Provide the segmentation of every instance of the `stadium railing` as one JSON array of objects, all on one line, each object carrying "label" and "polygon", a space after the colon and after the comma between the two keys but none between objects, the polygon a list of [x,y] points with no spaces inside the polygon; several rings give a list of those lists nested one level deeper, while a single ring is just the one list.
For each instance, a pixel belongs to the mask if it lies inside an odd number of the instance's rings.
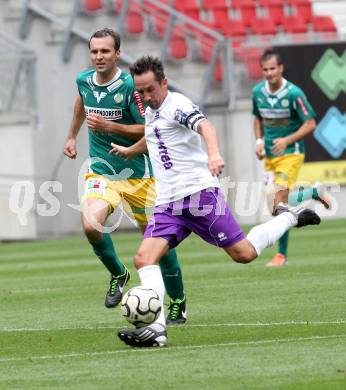
[{"label": "stadium railing", "polygon": [[5,75],[6,81],[0,84],[0,113],[20,112],[32,114],[36,119],[38,115],[37,102],[36,73],[36,57],[34,53],[18,41],[0,31],[0,70],[1,74]]},{"label": "stadium railing", "polygon": [[[191,18],[156,0],[123,0],[118,14],[113,8],[114,15],[117,19],[117,31],[122,35],[126,35],[126,17],[134,4],[142,10],[144,16],[151,18],[156,15],[167,15],[160,45],[160,58],[165,63],[171,60],[170,52],[174,38],[187,36],[194,46],[200,50],[201,42],[209,42],[209,57],[205,64],[204,74],[200,78],[200,84],[198,90],[194,93],[189,90],[185,90],[184,85],[174,80],[169,80],[171,89],[186,94],[203,107],[218,106],[224,106],[231,107],[234,101],[235,89],[232,81],[233,69],[233,60],[230,42],[228,38]],[[77,19],[84,9],[82,0],[75,0],[72,12],[67,23],[38,4],[31,0],[25,0],[20,25],[20,37],[25,38],[29,33],[30,25],[34,17],[39,17],[66,28],[62,51],[63,61],[70,61],[75,43],[81,40],[87,43],[90,34],[77,27]],[[222,91],[220,100],[207,101],[206,98],[215,81],[215,75],[220,68],[222,64],[223,75],[218,88]],[[127,53],[125,48],[121,55],[121,61],[127,64],[133,63],[135,59]],[[105,11],[110,12],[109,2],[105,2]],[[175,47],[178,52],[181,48]],[[179,39],[175,43],[179,45]],[[180,34],[176,35],[179,30]]]}]

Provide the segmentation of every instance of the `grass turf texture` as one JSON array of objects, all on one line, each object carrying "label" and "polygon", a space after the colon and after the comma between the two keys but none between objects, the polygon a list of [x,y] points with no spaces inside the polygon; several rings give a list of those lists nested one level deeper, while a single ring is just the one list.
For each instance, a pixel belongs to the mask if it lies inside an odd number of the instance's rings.
[{"label": "grass turf texture", "polygon": [[[323,222],[320,226],[291,231],[288,267],[266,269],[265,264],[276,251],[267,249],[258,260],[248,265],[239,265],[229,260],[223,251],[206,244],[196,236],[189,237],[178,249],[183,269],[188,303],[188,321],[185,326],[169,328],[169,348],[148,350],[132,349],[117,340],[116,330],[127,325],[118,308],[107,310],[103,305],[105,292],[108,286],[108,276],[100,262],[95,258],[84,237],[41,242],[0,244],[0,389],[142,389],[346,389],[346,259],[345,220]],[[133,273],[129,287],[140,283],[132,264],[132,258],[141,237],[136,233],[116,233],[113,238],[120,256]]]}]

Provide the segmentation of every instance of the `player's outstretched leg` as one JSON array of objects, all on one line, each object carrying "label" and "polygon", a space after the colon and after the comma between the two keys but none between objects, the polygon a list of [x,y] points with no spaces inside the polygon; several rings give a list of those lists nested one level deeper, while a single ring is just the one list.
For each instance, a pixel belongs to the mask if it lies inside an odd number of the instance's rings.
[{"label": "player's outstretched leg", "polygon": [[124,329],[118,331],[118,337],[124,342],[128,345],[135,347],[162,347],[167,346],[168,341],[167,337],[167,333],[165,327],[161,324],[155,323],[148,326],[140,328],[134,329]]},{"label": "player's outstretched leg", "polygon": [[124,266],[125,267],[125,271],[122,275],[116,276],[111,275],[110,285],[109,289],[106,294],[105,301],[105,306],[108,308],[112,308],[118,305],[120,302],[122,298],[123,293],[123,289],[130,279],[130,274],[127,268]]}]

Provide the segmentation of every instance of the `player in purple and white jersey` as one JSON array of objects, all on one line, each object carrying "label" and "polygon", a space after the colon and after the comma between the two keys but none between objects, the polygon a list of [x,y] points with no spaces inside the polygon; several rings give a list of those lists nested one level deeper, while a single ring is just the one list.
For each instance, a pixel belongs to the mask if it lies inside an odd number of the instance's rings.
[{"label": "player in purple and white jersey", "polygon": [[[110,152],[129,159],[148,150],[156,180],[157,198],[154,211],[144,234],[144,238],[135,256],[134,260],[142,285],[156,291],[163,303],[164,286],[159,266],[160,258],[170,248],[174,248],[193,231],[210,244],[223,248],[232,259],[240,263],[249,263],[257,257],[263,249],[271,245],[293,226],[299,227],[311,224],[320,224],[320,217],[311,210],[302,207],[290,208],[286,207],[277,210],[278,216],[263,224],[254,227],[245,238],[244,234],[236,221],[221,192],[217,176],[222,173],[224,162],[219,152],[216,129],[206,118],[199,108],[182,94],[169,92],[167,82],[160,59],[149,56],[140,58],[130,69],[138,92],[148,106],[145,113],[145,137],[130,147],[119,146],[113,143]],[[142,328],[119,330],[118,337],[128,345],[139,347],[167,346],[167,338],[163,305],[161,314],[154,324]],[[206,153],[202,147],[201,138],[205,141]]]}]

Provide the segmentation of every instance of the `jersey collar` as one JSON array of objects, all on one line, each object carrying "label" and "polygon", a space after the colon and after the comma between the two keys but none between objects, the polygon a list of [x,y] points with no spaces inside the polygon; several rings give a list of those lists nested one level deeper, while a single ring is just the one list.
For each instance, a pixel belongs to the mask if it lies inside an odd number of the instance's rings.
[{"label": "jersey collar", "polygon": [[286,88],[287,82],[288,81],[284,78],[283,77],[283,82],[281,87],[276,91],[274,93],[270,91],[269,86],[269,85],[268,81],[265,81],[265,90],[268,95],[277,95]]},{"label": "jersey collar", "polygon": [[117,80],[120,76],[122,72],[120,68],[118,68],[118,70],[113,78],[109,81],[108,82],[103,84],[99,84],[96,79],[96,71],[93,73],[92,78],[93,83],[97,86],[106,87],[108,86]]}]

